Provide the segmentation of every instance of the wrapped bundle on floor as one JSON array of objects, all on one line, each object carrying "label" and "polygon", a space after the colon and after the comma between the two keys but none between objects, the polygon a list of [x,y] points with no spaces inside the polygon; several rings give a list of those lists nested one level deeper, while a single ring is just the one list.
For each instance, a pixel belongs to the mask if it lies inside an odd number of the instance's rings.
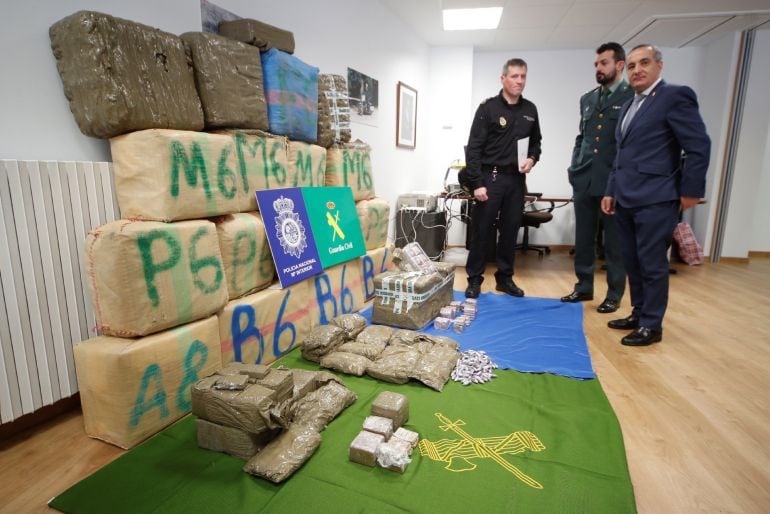
[{"label": "wrapped bundle on floor", "polygon": [[204,118],[194,81],[192,66],[188,60],[182,40],[177,36],[140,24],[92,11],[80,11],[54,23],[49,31],[53,51],[66,96],[72,112],[81,132],[92,137],[109,138],[133,131],[151,128],[171,128],[185,130],[201,130],[204,125]]},{"label": "wrapped bundle on floor", "polygon": [[74,355],[86,433],[91,437],[98,438],[123,448],[130,448],[169,425],[191,410],[190,389],[201,377],[209,375],[221,367],[218,340],[218,326],[216,316],[212,317],[139,339],[129,339],[101,336],[74,345]]},{"label": "wrapped bundle on floor", "polygon": [[375,196],[371,165],[370,146],[358,140],[352,143],[332,145],[327,151],[326,186],[346,186],[351,188],[355,201],[366,200]]},{"label": "wrapped bundle on floor", "polygon": [[252,19],[239,19],[241,20],[224,21],[219,24],[218,30],[220,35],[257,47],[261,51],[266,51],[272,48],[276,48],[289,54],[293,54],[295,47],[294,36],[292,32]]},{"label": "wrapped bundle on floor", "polygon": [[253,46],[210,33],[196,32],[188,32],[180,36],[190,50],[193,62],[196,85],[203,109],[206,129],[228,127],[268,130],[267,109],[264,94],[261,62],[259,50]]},{"label": "wrapped bundle on floor", "polygon": [[215,224],[203,220],[168,223],[117,220],[90,231],[85,242],[86,256],[86,271],[98,327],[104,334],[125,337],[143,336],[208,316],[219,311],[227,303],[227,292]]},{"label": "wrapped bundle on floor", "polygon": [[308,65],[291,55],[274,48],[261,54],[263,68],[265,92],[268,110],[269,131],[274,134],[285,135],[291,139],[313,143],[317,141],[318,68]]},{"label": "wrapped bundle on floor", "polygon": [[232,299],[256,292],[269,286],[274,278],[275,271],[263,221],[258,212],[233,214],[214,220],[216,224],[229,298]]},{"label": "wrapped bundle on floor", "polygon": [[321,187],[325,186],[326,153],[326,149],[321,146],[295,141],[290,141],[288,147],[288,166],[289,176],[293,178],[293,183],[291,187]]},{"label": "wrapped bundle on floor", "polygon": [[319,87],[318,110],[318,144],[327,148],[336,142],[343,143],[349,142],[351,138],[350,123],[350,111],[346,79],[342,75],[319,74],[318,79]]},{"label": "wrapped bundle on floor", "polygon": [[356,203],[356,207],[364,239],[366,250],[371,250],[382,247],[386,244],[388,233],[390,206],[387,200],[380,198],[373,198],[369,200],[361,200]]}]

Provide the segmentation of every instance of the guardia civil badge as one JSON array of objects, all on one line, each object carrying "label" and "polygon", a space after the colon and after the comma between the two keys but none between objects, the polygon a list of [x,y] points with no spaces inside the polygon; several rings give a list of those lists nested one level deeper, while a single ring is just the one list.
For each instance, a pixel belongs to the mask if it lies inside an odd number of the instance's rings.
[{"label": "guardia civil badge", "polygon": [[503,117],[501,116],[499,119],[499,123],[501,127],[505,127],[507,124],[507,120]]},{"label": "guardia civil badge", "polygon": [[273,202],[274,211],[278,214],[274,219],[275,223],[276,235],[280,243],[284,253],[299,258],[308,245],[304,226],[299,216],[294,210],[294,200],[281,196]]}]

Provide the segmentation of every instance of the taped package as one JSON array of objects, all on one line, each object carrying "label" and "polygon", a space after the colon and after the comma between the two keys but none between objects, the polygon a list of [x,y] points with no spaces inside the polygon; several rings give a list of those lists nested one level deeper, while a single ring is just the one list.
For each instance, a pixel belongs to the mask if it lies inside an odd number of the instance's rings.
[{"label": "taped package", "polygon": [[96,138],[108,138],[134,131],[152,128],[173,128],[183,130],[201,130],[204,125],[204,118],[194,80],[192,65],[189,61],[182,41],[178,36],[150,27],[93,11],[79,11],[53,24],[49,31],[52,49],[69,106],[82,133]]},{"label": "taped package", "polygon": [[225,364],[236,362],[267,364],[274,362],[277,358],[300,345],[310,332],[311,319],[307,309],[310,299],[308,282],[301,282],[284,289],[270,288],[258,292],[229,302],[219,314],[222,361]]},{"label": "taped package", "polygon": [[320,362],[321,357],[334,350],[347,341],[347,334],[345,330],[335,325],[328,324],[313,327],[305,338],[302,344],[302,356],[307,360],[315,362]]},{"label": "taped package", "polygon": [[259,50],[253,46],[215,34],[199,32],[188,32],[180,36],[189,49],[192,57],[196,84],[203,110],[206,128],[210,129],[226,127],[268,129],[267,109],[264,95],[262,70]]},{"label": "taped package", "polygon": [[409,405],[408,398],[404,395],[389,391],[384,391],[375,398],[372,404],[371,411],[372,415],[388,418],[393,421],[393,428],[397,430],[409,419]]},{"label": "taped package", "polygon": [[382,324],[416,330],[422,329],[440,313],[440,308],[448,304],[453,300],[454,265],[447,263],[434,263],[439,272],[431,274],[424,274],[420,272],[386,272],[375,277],[376,296],[372,313],[372,323]]},{"label": "taped package", "polygon": [[386,246],[367,251],[365,255],[360,258],[361,262],[363,277],[364,295],[366,300],[371,299],[375,294],[374,277],[380,274],[393,269],[393,246]]},{"label": "taped package", "polygon": [[346,186],[351,188],[355,202],[375,197],[374,185],[371,164],[371,148],[365,142],[357,141],[345,144],[335,144],[328,148],[327,152],[326,181],[326,186]]},{"label": "taped package", "polygon": [[373,198],[370,200],[362,200],[356,203],[356,208],[364,239],[366,250],[371,250],[385,246],[387,241],[389,221],[390,206],[387,200],[380,198]]},{"label": "taped package", "polygon": [[273,47],[293,55],[295,47],[294,36],[292,32],[282,29],[254,19],[241,19],[230,21],[222,21],[218,28],[219,34],[256,47],[261,51],[266,51]]},{"label": "taped package", "polygon": [[268,111],[269,131],[274,134],[284,135],[293,140],[315,143],[317,139],[318,105],[318,69],[285,52],[272,48],[261,54],[266,102]]},{"label": "taped package", "polygon": [[219,243],[223,264],[229,299],[233,299],[256,292],[269,286],[274,278],[275,271],[266,234],[264,223],[260,214],[256,212],[250,213],[238,213],[215,219]]},{"label": "taped package", "polygon": [[100,226],[88,234],[85,244],[86,256],[85,266],[98,327],[103,334],[124,337],[142,336],[203,318],[219,311],[227,303],[227,293],[215,224],[203,220],[172,223],[118,221]]},{"label": "taped package", "polygon": [[293,424],[306,426],[320,432],[346,408],[354,403],[357,398],[355,393],[343,385],[335,381],[330,381],[293,404],[290,418]]},{"label": "taped package", "polygon": [[363,276],[359,257],[327,269],[322,273],[302,282],[308,283],[311,290],[309,308],[311,320],[311,327],[326,324],[338,316],[359,311],[364,306]]},{"label": "taped package", "polygon": [[317,449],[321,442],[320,434],[309,427],[295,424],[272,441],[261,451],[252,457],[243,468],[245,472],[268,480],[275,483],[281,483],[289,477],[307,461]]},{"label": "taped package", "polygon": [[254,434],[235,428],[214,423],[198,418],[196,422],[196,434],[198,446],[205,449],[229,454],[244,460],[248,460],[268,444],[275,436],[275,431],[268,431],[258,434]]},{"label": "taped package", "polygon": [[349,142],[351,138],[350,121],[350,110],[346,78],[340,75],[319,74],[318,79],[319,92],[318,105],[318,137],[317,141],[320,146],[327,148],[336,142],[343,143]]},{"label": "taped package", "polygon": [[212,375],[196,382],[192,388],[192,412],[198,417],[217,424],[231,427],[254,434],[258,434],[268,430],[278,428],[270,418],[269,408],[275,403],[276,394],[273,390],[258,384],[248,384],[243,390],[227,390],[217,389],[215,385],[219,379],[218,375]]},{"label": "taped package", "polygon": [[295,178],[292,187],[325,187],[326,151],[324,147],[308,143],[297,141],[290,141],[288,145],[288,166],[289,176]]},{"label": "taped package", "polygon": [[97,438],[126,449],[130,448],[163,429],[189,412],[191,407],[190,388],[199,378],[213,373],[221,367],[216,316],[212,317],[139,339],[129,339],[101,336],[74,345],[74,356],[86,433],[91,437]]}]

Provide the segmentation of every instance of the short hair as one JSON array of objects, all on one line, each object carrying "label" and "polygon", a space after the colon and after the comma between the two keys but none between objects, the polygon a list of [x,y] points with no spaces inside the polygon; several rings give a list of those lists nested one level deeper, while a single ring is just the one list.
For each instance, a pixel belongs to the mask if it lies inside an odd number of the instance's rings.
[{"label": "short hair", "polygon": [[662,53],[658,47],[654,45],[650,44],[641,44],[636,46],[630,51],[632,52],[638,49],[645,48],[649,48],[653,51],[655,62],[662,62]]},{"label": "short hair", "polygon": [[615,61],[626,61],[626,56],[625,51],[621,45],[615,42],[608,42],[601,45],[595,50],[598,55],[607,51],[612,51],[614,56]]},{"label": "short hair", "polygon": [[523,59],[519,58],[514,58],[507,60],[502,69],[502,74],[504,77],[507,73],[509,67],[522,67],[527,69],[527,63]]}]

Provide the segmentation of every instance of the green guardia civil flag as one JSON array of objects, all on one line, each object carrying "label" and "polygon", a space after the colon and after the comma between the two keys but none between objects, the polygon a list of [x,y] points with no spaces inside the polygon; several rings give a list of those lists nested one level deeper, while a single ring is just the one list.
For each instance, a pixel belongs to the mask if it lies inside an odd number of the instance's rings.
[{"label": "green guardia civil flag", "polygon": [[[633,513],[636,509],[620,428],[598,380],[577,380],[553,375],[497,370],[498,377],[485,384],[465,386],[449,381],[441,394],[416,382],[400,385],[384,383],[368,377],[340,376],[359,398],[322,432],[322,443],[310,460],[283,484],[276,485],[242,472],[243,460],[197,447],[194,418],[190,415],[51,500],[50,506],[63,512],[82,513],[160,512],[189,514],[193,512],[240,513],[452,513]],[[410,415],[405,427],[420,434],[420,442],[404,474],[354,463],[348,459],[348,446],[359,432],[376,396],[387,389],[408,396]],[[303,360],[296,349],[278,362],[293,368],[318,369],[314,363]]]},{"label": "green guardia civil flag", "polygon": [[361,256],[366,253],[365,245],[353,195],[349,187],[303,187],[301,189],[319,256],[324,269]]}]

